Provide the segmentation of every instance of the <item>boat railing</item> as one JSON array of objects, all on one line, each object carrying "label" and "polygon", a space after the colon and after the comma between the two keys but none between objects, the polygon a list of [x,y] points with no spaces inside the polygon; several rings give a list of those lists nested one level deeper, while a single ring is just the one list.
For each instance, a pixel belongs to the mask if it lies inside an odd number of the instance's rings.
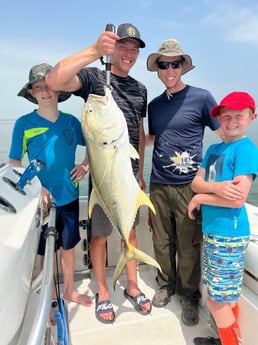
[{"label": "boat railing", "polygon": [[56,233],[55,223],[56,217],[56,206],[54,202],[52,202],[50,207],[49,216],[48,228],[46,234],[46,247],[45,251],[43,268],[42,273],[42,278],[39,296],[39,301],[36,312],[34,320],[28,339],[27,345],[41,345],[43,341],[47,327],[52,300],[53,286],[53,278],[54,256],[55,243]]}]

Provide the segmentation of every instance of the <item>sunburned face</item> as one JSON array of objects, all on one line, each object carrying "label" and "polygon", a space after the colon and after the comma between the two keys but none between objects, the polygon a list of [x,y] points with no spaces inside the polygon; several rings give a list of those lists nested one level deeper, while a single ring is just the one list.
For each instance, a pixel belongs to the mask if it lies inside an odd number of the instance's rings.
[{"label": "sunburned face", "polygon": [[116,48],[112,56],[112,72],[117,75],[123,77],[127,77],[131,68],[132,68],[136,61],[138,57],[139,53],[139,46],[138,42],[134,39],[126,39],[128,38],[120,40],[116,42]]},{"label": "sunburned face", "polygon": [[246,129],[249,124],[256,118],[257,114],[254,113],[248,108],[241,110],[235,110],[230,108],[224,107],[220,111],[218,118],[224,135],[224,141],[228,142],[232,142],[238,140],[246,135]]}]

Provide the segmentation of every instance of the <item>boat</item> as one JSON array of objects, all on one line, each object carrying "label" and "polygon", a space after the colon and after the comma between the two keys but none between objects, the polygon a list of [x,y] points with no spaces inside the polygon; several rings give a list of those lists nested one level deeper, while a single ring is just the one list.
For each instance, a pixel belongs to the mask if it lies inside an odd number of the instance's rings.
[{"label": "boat", "polygon": [[[130,345],[134,344],[163,345],[167,344],[184,345],[192,345],[194,336],[208,336],[217,337],[216,326],[207,308],[206,303],[207,293],[204,285],[200,284],[202,295],[200,303],[200,322],[194,326],[185,326],[180,319],[181,310],[179,297],[174,295],[166,307],[162,308],[153,307],[150,315],[143,316],[135,311],[129,301],[125,299],[123,292],[126,282],[125,272],[121,275],[114,291],[112,287],[112,276],[120,254],[120,237],[114,230],[107,243],[107,262],[106,266],[107,280],[110,289],[111,299],[116,315],[116,321],[111,325],[103,324],[95,319],[95,303],[96,283],[91,266],[89,252],[89,240],[87,210],[87,196],[80,196],[80,226],[81,242],[75,247],[75,286],[79,292],[90,294],[94,298],[92,307],[85,307],[65,300],[69,338],[68,345],[95,344]],[[26,281],[26,292],[20,293],[21,286],[24,282],[24,275],[19,272],[24,265],[16,262],[2,279],[2,265],[1,263],[2,292],[0,296],[6,305],[11,303],[12,309],[6,308],[0,310],[1,316],[0,320],[2,329],[0,335],[0,345],[49,345],[66,344],[58,341],[56,326],[51,325],[48,318],[51,304],[51,287],[52,263],[48,265],[46,256],[43,271],[39,270],[39,257],[35,262],[28,296],[28,281]],[[242,332],[244,345],[253,345],[257,343],[256,328],[258,313],[258,207],[246,203],[251,226],[251,238],[247,252],[244,279],[244,285],[240,302],[240,310],[239,321]],[[152,241],[152,236],[148,223],[148,210],[147,206],[142,206],[140,212],[140,224],[137,230],[138,242],[138,247],[149,255],[154,256]],[[139,288],[151,299],[157,287],[155,279],[157,269],[139,262],[138,267]],[[32,219],[38,213],[36,203],[30,201],[25,207],[31,211],[24,218]],[[28,269],[27,280],[31,275],[31,267],[34,262],[34,256],[30,254],[28,260]],[[16,236],[19,232],[19,226],[8,224],[8,231],[14,226]],[[10,300],[9,293],[15,301],[22,299],[18,304]],[[32,185],[27,185],[27,190],[37,182],[32,179]],[[24,317],[17,317],[15,313],[24,315]],[[9,171],[10,175],[14,178],[13,172]],[[15,292],[11,292],[11,287],[15,288]],[[35,224],[35,232],[39,231]],[[12,327],[15,319],[16,327]],[[61,277],[61,292],[63,286]],[[2,258],[1,262],[8,260]],[[14,204],[14,200],[9,202]],[[19,264],[19,269],[15,266]]]},{"label": "boat", "polygon": [[37,250],[42,221],[41,204],[41,185],[37,177],[33,178],[31,181],[20,186],[18,184],[25,170],[24,168],[16,167],[3,163],[0,167],[0,238],[0,274],[1,279],[0,290],[1,301],[0,314],[0,322],[1,326],[0,339],[0,344],[8,344],[18,332],[23,320],[25,311],[29,298],[32,276]]}]

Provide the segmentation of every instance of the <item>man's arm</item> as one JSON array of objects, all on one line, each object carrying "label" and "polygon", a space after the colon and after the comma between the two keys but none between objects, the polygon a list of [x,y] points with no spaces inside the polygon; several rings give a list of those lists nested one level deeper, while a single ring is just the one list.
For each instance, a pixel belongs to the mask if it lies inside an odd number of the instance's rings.
[{"label": "man's arm", "polygon": [[139,158],[140,156],[139,163],[139,184],[141,189],[145,190],[146,188],[146,186],[143,175],[144,165],[145,147],[145,135],[143,123],[143,119],[142,119],[140,124],[139,133]]},{"label": "man's arm", "polygon": [[78,79],[77,73],[84,67],[95,61],[99,58],[104,55],[109,55],[113,53],[118,36],[114,33],[104,31],[100,36],[96,42],[84,49],[70,56],[65,58],[56,64],[52,70],[48,73],[46,77],[46,81],[48,85],[52,90],[57,91],[68,91],[72,92],[77,90],[81,88],[79,77]]},{"label": "man's arm", "polygon": [[155,136],[153,135],[147,134],[145,137],[145,146],[147,147],[149,146],[153,146],[154,144]]}]

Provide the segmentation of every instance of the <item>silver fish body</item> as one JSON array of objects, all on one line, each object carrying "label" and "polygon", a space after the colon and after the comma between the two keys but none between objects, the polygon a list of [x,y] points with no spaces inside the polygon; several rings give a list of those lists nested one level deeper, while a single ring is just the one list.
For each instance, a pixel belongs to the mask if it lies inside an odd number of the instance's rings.
[{"label": "silver fish body", "polygon": [[113,287],[114,287],[127,262],[134,259],[137,259],[161,269],[156,260],[133,246],[129,242],[129,235],[134,223],[138,209],[142,205],[147,205],[155,213],[154,207],[147,195],[141,190],[132,170],[131,158],[138,159],[139,157],[137,152],[129,142],[128,130],[126,121],[123,113],[114,100],[110,89],[106,87],[104,96],[90,94],[84,106],[82,116],[82,127],[86,142],[93,188],[90,196],[89,205],[89,217],[91,217],[92,211],[95,204],[99,204],[107,215],[114,227],[118,232],[125,243],[125,247],[121,254],[116,267],[113,278]]}]

